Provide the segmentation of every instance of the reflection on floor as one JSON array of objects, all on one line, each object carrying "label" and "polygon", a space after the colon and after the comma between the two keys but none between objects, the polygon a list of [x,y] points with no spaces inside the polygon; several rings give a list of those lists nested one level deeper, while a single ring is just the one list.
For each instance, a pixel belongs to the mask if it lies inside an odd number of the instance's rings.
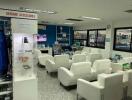
[{"label": "reflection on floor", "polygon": [[47,71],[43,68],[38,68],[38,79],[39,95],[39,100],[76,100],[76,89],[73,89],[69,91],[65,89],[61,86],[60,85],[58,80],[57,77],[52,77],[45,72]]}]

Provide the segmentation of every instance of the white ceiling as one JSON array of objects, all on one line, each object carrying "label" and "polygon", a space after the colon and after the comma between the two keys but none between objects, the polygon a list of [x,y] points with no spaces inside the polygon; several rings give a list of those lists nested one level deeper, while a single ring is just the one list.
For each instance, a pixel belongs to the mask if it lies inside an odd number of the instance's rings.
[{"label": "white ceiling", "polygon": [[47,21],[51,23],[52,24],[62,24],[65,22],[70,22],[72,21],[67,21],[64,19],[71,18],[78,18],[81,16],[85,16],[101,18],[102,20],[100,21],[84,19],[84,21],[80,22],[75,22],[75,25],[82,25],[87,23],[91,23],[108,21],[112,21],[128,19],[132,19],[132,14],[131,14],[124,12],[123,11],[127,10],[132,9],[132,0],[0,0],[0,7],[3,8],[13,8],[18,9],[19,7],[23,7],[27,8],[45,10],[53,10],[59,12],[56,14],[50,14],[42,13],[44,14],[39,14],[39,20]]}]

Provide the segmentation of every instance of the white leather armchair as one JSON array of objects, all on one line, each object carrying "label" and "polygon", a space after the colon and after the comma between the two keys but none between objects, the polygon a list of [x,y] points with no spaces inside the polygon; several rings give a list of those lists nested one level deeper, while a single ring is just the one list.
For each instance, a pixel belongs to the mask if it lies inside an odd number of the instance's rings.
[{"label": "white leather armchair", "polygon": [[70,68],[71,66],[71,61],[69,59],[69,55],[56,55],[55,54],[54,59],[47,60],[46,63],[46,68],[49,73],[52,72],[56,72],[59,70],[57,69],[61,67]]},{"label": "white leather armchair", "polygon": [[93,78],[93,79],[97,79],[97,75],[104,73],[109,74],[112,72],[111,63],[112,62],[108,59],[104,59],[100,60],[96,60],[93,64],[92,70]]},{"label": "white leather armchair", "polygon": [[127,97],[131,97],[132,99],[132,70],[127,70],[129,71],[121,71],[122,74],[123,72],[123,76],[124,90],[124,94],[125,100]]},{"label": "white leather armchair", "polygon": [[127,96],[132,98],[132,70],[128,71],[128,92]]},{"label": "white leather armchair", "polygon": [[101,59],[102,59],[102,55],[98,53],[88,53],[87,56],[87,61],[93,62],[92,63],[93,65],[94,61]]},{"label": "white leather armchair", "polygon": [[53,61],[54,59],[54,57],[48,54],[44,54],[46,55],[40,56],[38,58],[39,64],[45,66],[47,60],[49,60]]},{"label": "white leather armchair", "polygon": [[123,74],[119,73],[116,73],[112,74],[102,74],[98,75],[98,81],[94,82],[89,82],[83,79],[78,79],[77,84],[77,91],[78,97],[77,95],[78,100],[79,100],[79,96],[80,96],[86,99],[87,100],[120,100],[122,99],[123,89],[123,84],[122,80],[123,78]]},{"label": "white leather armchair", "polygon": [[86,62],[86,55],[84,54],[76,54],[72,56],[72,63],[85,62]]},{"label": "white leather armchair", "polygon": [[67,68],[62,67],[58,69],[58,78],[60,82],[60,84],[61,82],[63,86],[67,86],[76,85],[77,83],[77,79],[79,78],[88,79],[86,80],[91,80],[91,62],[80,62],[78,63],[73,63],[70,70],[66,69]]}]

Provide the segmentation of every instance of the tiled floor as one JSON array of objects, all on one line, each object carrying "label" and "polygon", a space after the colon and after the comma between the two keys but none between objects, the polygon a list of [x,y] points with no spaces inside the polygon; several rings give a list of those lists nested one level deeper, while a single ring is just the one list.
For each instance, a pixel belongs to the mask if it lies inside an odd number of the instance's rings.
[{"label": "tiled floor", "polygon": [[[52,77],[46,73],[46,72],[45,68],[39,68],[38,66],[38,73],[37,71],[38,75],[38,79],[39,95],[39,100],[77,100],[76,97],[76,89],[69,90],[69,91],[65,89],[61,86],[60,86],[59,82],[57,78],[57,76],[53,77]],[[132,98],[131,98],[127,100],[132,100]],[[85,99],[81,99],[79,100],[83,100]]]},{"label": "tiled floor", "polygon": [[45,72],[47,71],[43,68],[38,68],[38,79],[39,95],[39,100],[76,100],[76,89],[73,89],[69,91],[65,89],[61,86],[60,85],[58,80],[57,77],[52,77]]}]

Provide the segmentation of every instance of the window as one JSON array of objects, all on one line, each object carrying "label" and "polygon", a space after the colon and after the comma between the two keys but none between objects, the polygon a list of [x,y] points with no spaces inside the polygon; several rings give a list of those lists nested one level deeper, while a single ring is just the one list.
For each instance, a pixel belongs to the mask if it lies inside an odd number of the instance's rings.
[{"label": "window", "polygon": [[88,44],[86,44],[87,42],[87,31],[83,30],[78,30],[80,31],[74,31],[74,44],[79,44],[77,45],[84,46]]},{"label": "window", "polygon": [[96,42],[97,36],[97,31],[95,30],[96,31],[92,30],[94,31],[89,31],[89,46],[93,46],[92,47],[96,46],[96,44],[97,40]]},{"label": "window", "polygon": [[128,52],[132,51],[132,46],[131,48],[132,44],[131,46],[132,34],[132,28],[116,28],[115,30],[114,43],[114,50],[124,51],[128,51]]},{"label": "window", "polygon": [[105,46],[105,42],[106,34],[106,30],[98,30],[97,45],[97,47],[99,47],[104,48]]},{"label": "window", "polygon": [[101,48],[105,48],[105,43],[106,33],[106,29],[94,29],[92,30],[88,30],[88,46],[93,47]]}]

